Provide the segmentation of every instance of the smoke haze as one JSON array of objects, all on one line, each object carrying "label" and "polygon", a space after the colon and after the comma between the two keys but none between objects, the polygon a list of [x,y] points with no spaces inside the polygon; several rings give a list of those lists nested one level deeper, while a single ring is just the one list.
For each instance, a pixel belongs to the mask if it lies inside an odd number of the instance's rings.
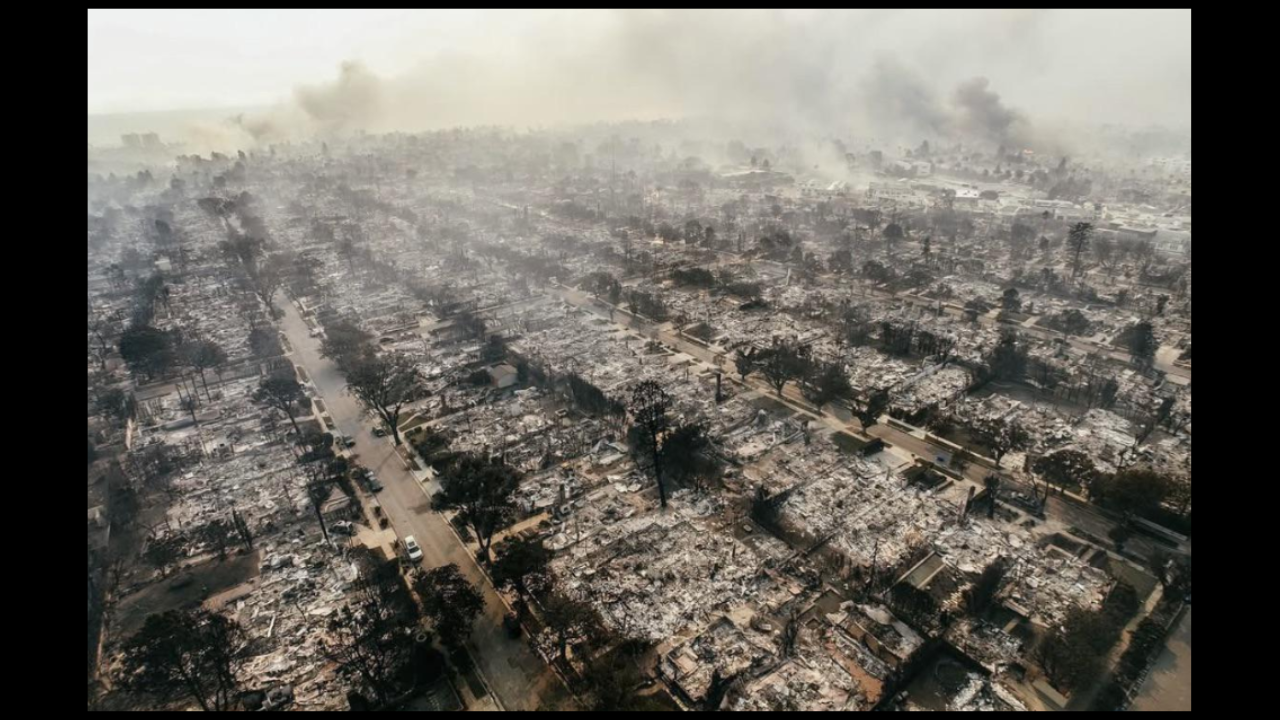
[{"label": "smoke haze", "polygon": [[[915,144],[924,139],[1045,147],[1069,144],[1066,128],[1112,123],[1190,128],[1190,11],[949,11],[617,10],[475,15],[465,29],[434,28],[435,42],[412,47],[393,42],[329,60],[329,78],[318,75],[279,89],[279,100],[266,109],[191,130],[209,143],[253,144],[318,133],[433,129],[469,125],[501,125],[519,128],[606,121],[694,118],[773,133],[871,138]],[[447,17],[427,13],[408,16],[403,30],[428,26]],[[90,48],[94,48],[94,15],[90,13]],[[94,99],[94,73],[90,71],[91,107]],[[227,102],[252,101],[249,93]]]}]

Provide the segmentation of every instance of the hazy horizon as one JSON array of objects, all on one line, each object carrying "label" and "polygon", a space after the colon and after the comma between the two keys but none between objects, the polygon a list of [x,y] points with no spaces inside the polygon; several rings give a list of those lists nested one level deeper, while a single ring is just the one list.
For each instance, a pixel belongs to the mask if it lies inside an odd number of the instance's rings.
[{"label": "hazy horizon", "polygon": [[809,132],[844,133],[851,129],[947,135],[980,127],[978,136],[1067,124],[1190,127],[1190,11],[636,10],[582,11],[89,11],[88,111],[94,116],[146,112],[266,109],[240,126],[255,140],[351,129],[415,130],[472,125],[532,125],[708,116]]}]

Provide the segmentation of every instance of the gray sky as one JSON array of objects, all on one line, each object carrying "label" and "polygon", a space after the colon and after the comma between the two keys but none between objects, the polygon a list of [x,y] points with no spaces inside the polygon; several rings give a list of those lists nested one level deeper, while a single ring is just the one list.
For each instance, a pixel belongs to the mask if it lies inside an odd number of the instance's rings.
[{"label": "gray sky", "polygon": [[295,86],[331,79],[342,61],[358,59],[376,73],[392,75],[433,54],[492,44],[499,36],[516,36],[522,24],[559,17],[558,12],[500,11],[458,10],[88,10],[88,110],[90,114],[259,105],[288,100]]},{"label": "gray sky", "polygon": [[[834,115],[874,101],[856,95],[873,65],[887,62],[902,69],[943,99],[968,78],[985,77],[1004,103],[1037,119],[1190,126],[1191,11],[699,11],[263,10],[90,10],[88,17],[88,113],[290,104],[297,88],[333,82],[343,61],[360,61],[403,115],[439,117],[437,123],[556,121],[571,113],[580,121],[703,112],[722,106],[743,112],[788,105],[811,105],[810,114]],[[449,108],[427,102],[432,97],[449,98]]]}]

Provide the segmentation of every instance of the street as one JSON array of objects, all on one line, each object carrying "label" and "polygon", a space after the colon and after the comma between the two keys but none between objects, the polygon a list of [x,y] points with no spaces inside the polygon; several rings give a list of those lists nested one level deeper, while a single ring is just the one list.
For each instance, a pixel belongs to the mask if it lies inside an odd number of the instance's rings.
[{"label": "street", "polygon": [[[284,305],[285,315],[281,325],[293,349],[293,360],[305,369],[341,433],[356,440],[358,462],[374,471],[387,489],[377,496],[400,539],[412,534],[422,546],[425,568],[457,563],[467,577],[482,590],[486,600],[486,611],[477,621],[471,638],[477,663],[492,691],[506,710],[537,710],[542,693],[560,680],[521,640],[511,640],[502,626],[508,609],[442,516],[432,511],[424,490],[402,464],[390,440],[372,436],[370,420],[359,403],[345,389],[345,380],[332,362],[320,356],[319,341],[309,335],[309,328],[291,303]],[[1095,508],[1066,499],[1051,496],[1047,512],[1051,519],[1104,538],[1114,522]],[[931,459],[934,448],[926,440],[881,423],[866,431],[915,455]],[[783,399],[797,411],[838,430],[863,431],[857,420],[845,421],[828,413],[815,414],[804,407],[796,388],[788,386]],[[716,354],[659,326],[656,334],[663,343],[715,366]],[[588,294],[562,287],[555,290],[558,297],[604,318],[610,317]],[[975,462],[966,468],[965,476],[980,486],[989,469]],[[759,380],[752,379],[746,384],[754,390],[772,395],[772,390]],[[1137,552],[1150,551],[1144,538],[1134,538],[1129,545]],[[735,377],[731,362],[721,357],[726,379]]]},{"label": "street", "polygon": [[1182,620],[1168,640],[1154,667],[1131,706],[1131,711],[1191,711],[1191,611],[1189,607]]},{"label": "street", "polygon": [[333,363],[320,355],[319,341],[309,335],[309,329],[292,303],[281,303],[285,311],[281,326],[293,348],[292,359],[305,369],[341,433],[355,439],[358,462],[374,471],[386,489],[377,496],[399,538],[414,535],[424,553],[423,567],[432,568],[454,563],[482,591],[486,602],[485,612],[476,621],[471,638],[474,656],[484,678],[503,709],[514,711],[537,710],[545,689],[561,681],[522,639],[511,640],[502,626],[507,607],[442,516],[432,511],[428,498],[414,477],[405,469],[389,439],[374,437],[362,407],[345,389],[345,380]]}]

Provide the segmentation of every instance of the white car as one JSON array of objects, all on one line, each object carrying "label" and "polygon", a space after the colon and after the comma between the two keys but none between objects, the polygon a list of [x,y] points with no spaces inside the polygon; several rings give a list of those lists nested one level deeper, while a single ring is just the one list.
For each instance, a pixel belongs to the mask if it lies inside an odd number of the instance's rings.
[{"label": "white car", "polygon": [[413,536],[407,536],[404,541],[405,546],[409,559],[414,562],[421,562],[424,556],[423,551]]}]

